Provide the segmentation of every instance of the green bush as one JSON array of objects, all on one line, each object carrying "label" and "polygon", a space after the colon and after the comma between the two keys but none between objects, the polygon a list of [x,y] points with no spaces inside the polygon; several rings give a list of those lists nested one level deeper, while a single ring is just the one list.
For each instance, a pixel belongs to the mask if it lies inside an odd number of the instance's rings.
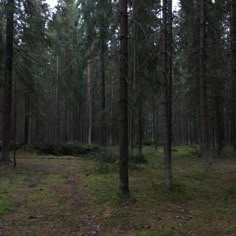
[{"label": "green bush", "polygon": [[62,145],[61,150],[62,154],[65,155],[72,155],[74,156],[88,154],[90,153],[99,152],[100,148],[100,146],[96,145],[86,145],[80,144],[76,143],[78,144],[66,144]]},{"label": "green bush", "polygon": [[145,140],[143,143],[144,146],[150,146],[154,145],[154,142],[150,140]]},{"label": "green bush", "polygon": [[100,162],[107,163],[115,163],[119,158],[118,154],[116,154],[110,150],[104,149],[100,149],[100,151],[96,152],[93,153],[92,157],[95,159]]},{"label": "green bush", "polygon": [[59,156],[68,155],[75,156],[88,154],[92,153],[97,152],[101,149],[99,145],[88,145],[77,143],[72,143],[68,144],[58,145],[50,144],[30,145],[24,146],[24,150],[27,151],[32,152],[36,152],[40,154],[48,155],[52,155]]},{"label": "green bush", "polygon": [[201,157],[201,155],[200,146],[198,145],[192,145],[192,151],[190,153],[194,156]]},{"label": "green bush", "polygon": [[130,161],[134,163],[147,163],[148,162],[146,158],[145,160],[145,157],[142,155],[138,154],[136,155],[130,156]]}]

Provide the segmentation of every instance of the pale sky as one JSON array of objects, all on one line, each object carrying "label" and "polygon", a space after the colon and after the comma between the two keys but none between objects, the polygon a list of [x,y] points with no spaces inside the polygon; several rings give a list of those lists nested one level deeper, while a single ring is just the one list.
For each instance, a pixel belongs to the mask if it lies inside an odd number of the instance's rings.
[{"label": "pale sky", "polygon": [[52,8],[56,6],[57,2],[57,0],[46,0],[46,1]]},{"label": "pale sky", "polygon": [[[57,2],[57,0],[46,0],[46,1],[52,8],[56,6]],[[175,10],[178,6],[178,4],[179,0],[173,0],[173,7]]]}]

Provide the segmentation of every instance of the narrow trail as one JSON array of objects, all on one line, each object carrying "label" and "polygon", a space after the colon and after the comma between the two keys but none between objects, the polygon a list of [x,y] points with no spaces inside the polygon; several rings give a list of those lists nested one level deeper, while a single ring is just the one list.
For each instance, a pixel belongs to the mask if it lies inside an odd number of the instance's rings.
[{"label": "narrow trail", "polygon": [[65,235],[94,236],[99,234],[99,229],[95,217],[88,213],[88,199],[86,199],[86,194],[81,194],[80,166],[78,161],[74,160],[48,160],[39,158],[34,160],[26,159],[22,159],[18,160],[18,164],[16,172],[11,172],[14,176],[9,176],[12,180],[18,182],[14,197],[16,204],[12,212],[0,217],[0,235],[8,236],[35,235],[46,235],[50,236],[59,235]]}]

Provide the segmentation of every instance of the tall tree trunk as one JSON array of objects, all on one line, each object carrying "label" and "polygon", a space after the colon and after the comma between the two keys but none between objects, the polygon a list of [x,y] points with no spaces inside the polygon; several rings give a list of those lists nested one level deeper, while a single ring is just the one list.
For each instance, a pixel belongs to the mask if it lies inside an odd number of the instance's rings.
[{"label": "tall tree trunk", "polygon": [[[102,14],[100,30],[100,64],[101,82],[101,109],[102,113],[101,120],[101,143],[104,147],[106,144],[106,127],[105,120],[106,98],[105,76],[105,62],[106,44],[106,28],[105,19],[106,21],[104,14]],[[104,12],[106,8],[106,4],[104,0],[100,0],[102,1],[103,10]]]},{"label": "tall tree trunk", "polygon": [[170,191],[173,189],[172,168],[172,158],[171,154],[172,138],[172,0],[163,0],[163,70],[165,83],[164,104],[164,150],[165,170],[167,187]]},{"label": "tall tree trunk", "polygon": [[[224,130],[224,119],[225,121],[224,112],[224,102],[225,82],[225,78],[220,75],[216,71],[214,78],[214,80],[211,85],[213,94],[213,114],[212,114],[214,118],[215,138],[216,147],[217,155],[220,156],[224,146],[225,137]],[[215,60],[213,60],[213,68],[218,68],[221,64],[222,56],[223,58],[222,52],[224,51],[222,41],[222,37],[220,36],[224,34],[222,27],[222,23],[224,22],[225,12],[218,10],[225,6],[226,2],[221,0],[215,0],[215,6],[213,18],[215,25],[214,30],[211,36],[214,43],[212,47],[214,54]]]},{"label": "tall tree trunk", "polygon": [[14,133],[13,131],[14,138],[14,146],[13,161],[14,169],[16,166],[16,154],[17,146],[16,148],[17,140],[17,87],[15,69],[14,72],[14,111],[13,115],[14,119]]},{"label": "tall tree trunk", "polygon": [[231,96],[232,101],[231,108],[232,110],[230,115],[231,123],[231,127],[232,133],[231,138],[234,149],[236,150],[236,108],[235,109],[236,103],[236,94],[235,96],[236,90],[236,2],[233,0],[232,1],[232,17],[231,28],[232,46],[232,68],[233,68],[232,72],[233,76],[232,77]]},{"label": "tall tree trunk", "polygon": [[129,145],[128,144],[128,19],[127,4],[127,0],[120,0],[120,58],[120,132],[119,136],[120,142],[120,161],[119,165],[120,185],[120,192],[124,195],[128,194],[129,190],[128,166],[128,160],[129,156],[128,149]]},{"label": "tall tree trunk", "polygon": [[2,160],[6,160],[9,161],[10,159],[10,149],[11,129],[11,125],[12,103],[12,88],[13,66],[13,54],[14,32],[14,11],[15,5],[14,0],[8,0],[6,8],[7,12],[6,19],[7,17],[6,34],[6,38],[5,71],[4,89],[3,108],[3,117],[2,138]]},{"label": "tall tree trunk", "polygon": [[135,78],[137,85],[137,93],[138,99],[137,97],[138,119],[138,130],[137,128],[138,136],[138,152],[139,158],[143,159],[143,154],[142,150],[143,146],[143,136],[144,132],[143,125],[143,82],[142,84],[143,79],[142,64],[141,65],[142,55],[142,46],[141,46],[144,41],[143,35],[145,33],[143,32],[139,22],[141,22],[142,18],[143,8],[142,10],[143,4],[141,0],[135,0],[133,4],[134,11],[135,29],[135,38],[136,44],[135,42],[136,50],[136,56],[134,57],[135,63],[135,74],[136,78]]},{"label": "tall tree trunk", "polygon": [[60,99],[59,101],[60,97],[60,93],[59,95],[60,90],[59,73],[59,57],[57,54],[56,61],[56,111],[57,115],[56,122],[56,144],[58,145],[60,143],[61,139],[60,140],[61,135],[60,128]]},{"label": "tall tree trunk", "polygon": [[208,164],[209,160],[209,131],[208,122],[207,91],[207,86],[206,65],[206,19],[205,15],[206,7],[206,0],[201,0],[200,5],[200,61],[199,59],[200,65],[200,115],[201,143],[201,147],[202,157],[205,164]]},{"label": "tall tree trunk", "polygon": [[[133,105],[135,102],[136,96],[135,92],[136,92],[135,88],[136,80],[136,76],[137,72],[136,59],[137,43],[136,36],[137,29],[136,18],[137,13],[136,12],[136,1],[138,0],[133,0],[133,17],[132,15],[134,22],[133,32],[134,40],[132,46],[132,73],[130,87],[130,98],[132,98]],[[134,147],[135,129],[135,110],[134,106],[132,106],[130,114],[130,156],[132,157],[134,154]]]},{"label": "tall tree trunk", "polygon": [[88,62],[87,69],[87,97],[88,117],[89,126],[88,131],[88,144],[91,145],[92,143],[92,107],[91,90],[91,85],[90,68],[90,62]]}]

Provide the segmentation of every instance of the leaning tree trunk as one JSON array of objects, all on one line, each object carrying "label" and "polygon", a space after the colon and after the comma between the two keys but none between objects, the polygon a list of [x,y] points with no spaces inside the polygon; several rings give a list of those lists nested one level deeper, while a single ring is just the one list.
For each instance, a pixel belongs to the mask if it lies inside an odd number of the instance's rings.
[{"label": "leaning tree trunk", "polygon": [[10,159],[10,149],[11,129],[11,125],[12,103],[12,88],[13,66],[13,53],[14,31],[14,9],[15,5],[14,0],[8,0],[6,8],[7,10],[7,17],[6,36],[5,69],[4,91],[3,106],[3,117],[2,138],[2,160],[6,160],[9,161]]},{"label": "leaning tree trunk", "polygon": [[203,161],[207,165],[209,161],[209,136],[208,123],[207,92],[207,87],[206,66],[206,20],[205,16],[206,6],[206,0],[201,0],[200,5],[200,61],[199,59],[200,64],[199,69],[200,67],[200,120],[201,138],[200,143],[201,141],[201,149]]},{"label": "leaning tree trunk", "polygon": [[124,195],[128,194],[129,190],[128,169],[128,146],[129,148],[128,141],[128,19],[127,4],[127,0],[120,0],[120,132],[119,136],[120,142],[120,161],[119,165],[120,183],[120,192]]}]

